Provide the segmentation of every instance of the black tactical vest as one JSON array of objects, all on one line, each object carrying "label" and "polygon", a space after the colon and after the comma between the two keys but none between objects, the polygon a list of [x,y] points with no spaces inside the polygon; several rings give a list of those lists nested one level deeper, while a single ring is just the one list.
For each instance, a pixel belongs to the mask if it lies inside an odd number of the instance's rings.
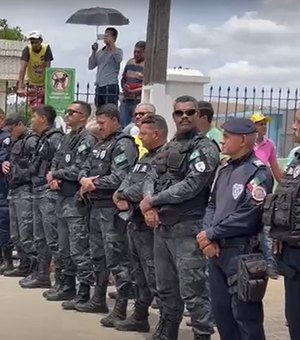
[{"label": "black tactical vest", "polygon": [[[87,130],[83,129],[78,133],[72,136],[66,135],[63,139],[61,146],[57,152],[57,156],[58,162],[56,169],[58,170],[67,168],[75,164],[76,160],[76,156],[78,149],[78,147],[82,141],[86,136],[90,134]],[[70,197],[75,195],[80,189],[80,185],[78,181],[69,181],[64,179],[60,185],[61,189],[57,192],[61,195],[65,197]]]},{"label": "black tactical vest", "polygon": [[50,171],[51,165],[52,160],[56,151],[51,145],[49,141],[51,137],[55,134],[63,135],[63,132],[59,129],[52,129],[47,131],[43,137],[39,140],[36,151],[34,165],[34,173],[32,177],[32,182],[34,186],[42,186],[47,184],[46,174]]},{"label": "black tactical vest", "polygon": [[29,139],[33,138],[37,139],[40,137],[36,134],[32,133],[28,133],[21,139],[16,140],[12,143],[10,151],[10,155],[9,157],[11,165],[11,172],[8,178],[9,178],[10,188],[14,189],[22,185],[27,184],[31,184],[31,178],[29,170],[28,172],[28,176],[24,176],[24,170],[29,169],[32,159],[26,154],[25,149],[26,143]]},{"label": "black tactical vest", "polygon": [[[122,139],[125,138],[132,140],[134,145],[134,139],[130,136],[122,132],[114,134],[110,139],[99,144],[92,150],[93,155],[92,159],[91,164],[90,176],[97,176],[101,177],[110,175],[111,173],[112,155],[116,147],[117,142]],[[90,193],[90,199],[95,200],[111,200],[115,190],[103,190],[99,189]]]},{"label": "black tactical vest", "polygon": [[[158,193],[184,180],[189,169],[189,159],[194,148],[195,143],[199,142],[199,140],[208,137],[197,135],[193,139],[181,140],[179,141],[174,138],[159,154],[156,158],[155,163],[156,171],[158,175],[158,179],[155,184],[154,193]],[[178,205],[170,205],[164,206],[159,210],[160,216],[164,215],[169,223],[176,223],[175,222],[176,219],[190,218],[189,216],[185,216],[185,213],[190,212],[198,218],[202,218],[204,214],[204,209],[207,204],[209,196],[210,188],[208,187],[203,190],[195,197],[192,199],[185,201]],[[174,221],[169,222],[173,215]]]},{"label": "black tactical vest", "polygon": [[264,208],[264,224],[271,226],[271,236],[292,246],[300,246],[300,153],[296,153],[294,160],[289,164],[285,172],[282,180],[278,185],[274,193],[269,195],[266,200]]}]

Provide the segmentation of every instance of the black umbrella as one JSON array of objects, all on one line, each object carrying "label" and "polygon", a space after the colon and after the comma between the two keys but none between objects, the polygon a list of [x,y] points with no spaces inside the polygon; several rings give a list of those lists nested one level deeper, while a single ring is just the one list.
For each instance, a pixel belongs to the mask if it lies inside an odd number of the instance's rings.
[{"label": "black umbrella", "polygon": [[81,9],[74,13],[66,22],[72,24],[79,24],[95,26],[109,26],[107,25],[118,26],[125,25],[129,24],[129,20],[121,13],[117,9],[105,8],[95,7],[93,8]]}]

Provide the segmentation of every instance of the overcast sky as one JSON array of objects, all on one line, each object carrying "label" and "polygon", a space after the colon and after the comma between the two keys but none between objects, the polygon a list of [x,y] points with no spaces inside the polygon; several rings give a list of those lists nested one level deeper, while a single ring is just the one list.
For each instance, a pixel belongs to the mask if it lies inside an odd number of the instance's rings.
[{"label": "overcast sky", "polygon": [[[179,66],[197,69],[210,77],[214,85],[282,87],[294,89],[299,86],[300,72],[300,0],[172,0],[169,58],[169,67]],[[1,8],[1,17],[8,19],[10,25],[18,25],[27,33],[33,30],[39,30],[43,33],[45,41],[51,44],[55,59],[54,66],[73,67],[77,69],[77,80],[83,83],[95,81],[95,71],[87,71],[87,60],[90,53],[90,45],[95,41],[95,28],[87,26],[64,24],[68,17],[80,8],[99,6],[116,8],[130,19],[130,25],[119,28],[120,34],[117,45],[124,50],[124,62],[131,57],[134,42],[145,39],[148,9],[148,0],[53,0],[45,2],[36,0],[12,0],[8,1],[0,0]]]}]

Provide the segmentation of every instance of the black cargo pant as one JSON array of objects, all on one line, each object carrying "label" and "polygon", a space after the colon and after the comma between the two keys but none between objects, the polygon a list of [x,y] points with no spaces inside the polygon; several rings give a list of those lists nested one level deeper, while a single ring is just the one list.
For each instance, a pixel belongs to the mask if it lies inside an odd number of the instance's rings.
[{"label": "black cargo pant", "polygon": [[251,302],[244,302],[239,299],[237,293],[233,289],[230,278],[235,276],[238,271],[238,264],[239,256],[245,253],[238,246],[232,247],[221,248],[219,257],[210,259],[209,271],[209,275],[213,312],[219,333],[222,340],[265,340],[263,324],[263,306],[262,302],[253,303]]},{"label": "black cargo pant", "polygon": [[115,278],[118,295],[119,299],[127,299],[131,285],[130,268],[130,261],[128,247],[128,242],[126,228],[126,223],[118,215],[116,208],[104,208],[94,205],[92,205],[90,216],[90,245],[95,273],[100,286],[104,289],[106,289],[110,273],[111,272]]},{"label": "black cargo pant", "polygon": [[19,187],[10,191],[9,196],[9,209],[10,227],[11,239],[13,244],[17,250],[21,262],[20,266],[22,269],[31,265],[36,259],[36,251],[34,246],[33,235],[33,202],[31,186],[27,185],[23,185]]},{"label": "black cargo pant", "polygon": [[93,269],[89,245],[89,208],[86,206],[79,206],[75,198],[76,197],[62,197],[60,196],[57,202],[56,210],[58,221],[58,229],[59,251],[63,266],[63,270],[62,272],[64,276],[68,276],[77,277],[78,281],[91,286],[94,282],[94,278]]},{"label": "black cargo pant", "polygon": [[49,277],[49,267],[52,257],[57,271],[61,273],[62,267],[62,260],[59,253],[57,223],[56,206],[58,197],[57,192],[51,191],[47,185],[39,187],[33,189],[33,219],[34,241],[37,252],[38,266],[38,273],[39,277]]},{"label": "black cargo pant", "polygon": [[169,226],[163,225],[154,231],[154,256],[157,288],[164,315],[167,321],[179,325],[182,319],[185,304],[191,316],[191,320],[194,334],[208,335],[213,333],[213,324],[211,311],[209,291],[207,283],[207,260],[199,249],[196,239],[201,221],[188,221]]},{"label": "black cargo pant", "polygon": [[282,256],[281,260],[289,267],[291,267],[298,275],[298,279],[284,276],[285,294],[285,313],[288,324],[290,336],[291,340],[296,340],[300,339],[300,325],[299,321],[300,309],[300,278],[300,248],[291,247],[286,244],[284,244],[282,252]]},{"label": "black cargo pant", "polygon": [[154,297],[158,297],[156,286],[154,260],[154,235],[153,230],[148,227],[142,222],[130,222],[128,226],[128,236],[130,248],[132,263],[133,275],[135,282],[137,296],[136,301],[136,308],[147,309],[151,304]]}]

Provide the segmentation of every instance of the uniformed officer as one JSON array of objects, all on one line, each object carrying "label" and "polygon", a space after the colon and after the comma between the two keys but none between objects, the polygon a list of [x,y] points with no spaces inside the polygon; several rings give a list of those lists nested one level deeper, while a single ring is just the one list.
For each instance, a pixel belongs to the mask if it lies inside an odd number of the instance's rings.
[{"label": "uniformed officer", "polygon": [[[300,339],[300,326],[299,322],[300,306],[299,302],[300,300],[300,214],[299,210],[300,202],[300,180],[300,153],[297,149],[293,158],[287,166],[282,180],[278,185],[273,195],[268,197],[265,204],[264,221],[266,225],[271,225],[271,236],[277,240],[276,247],[277,260],[280,273],[284,276],[285,290],[285,312],[291,340],[296,340]],[[295,121],[293,125],[294,135],[294,141],[300,144],[300,109],[296,113]]]},{"label": "uniformed officer", "polygon": [[55,110],[50,106],[40,106],[34,110],[32,120],[32,128],[40,137],[30,169],[32,178],[33,190],[33,218],[34,240],[37,252],[38,270],[36,275],[22,284],[22,288],[50,288],[51,284],[49,276],[49,268],[52,257],[56,268],[55,270],[56,286],[60,281],[60,276],[62,264],[59,260],[58,245],[57,223],[55,210],[57,198],[57,192],[50,190],[46,177],[51,167],[52,158],[60,145],[63,136],[63,132],[59,129],[56,129],[54,125],[56,116]]},{"label": "uniformed officer", "polygon": [[138,157],[138,151],[133,138],[122,132],[118,109],[114,104],[106,104],[99,109],[96,114],[96,119],[100,129],[102,141],[94,147],[87,162],[83,166],[79,176],[81,185],[80,194],[91,202],[90,227],[90,243],[96,279],[96,284],[94,296],[87,304],[76,304],[76,310],[83,312],[108,312],[105,299],[107,286],[110,272],[115,276],[117,295],[116,302],[112,312],[100,322],[105,327],[114,327],[115,321],[126,319],[126,313],[129,290],[131,285],[130,268],[130,263],[126,230],[126,222],[120,218],[112,199],[114,193],[135,163]]},{"label": "uniformed officer", "polygon": [[144,218],[139,208],[139,204],[143,197],[143,186],[146,174],[150,169],[158,153],[167,141],[168,129],[167,124],[164,118],[158,115],[145,116],[141,123],[140,130],[140,136],[143,146],[149,151],[137,163],[134,168],[124,180],[114,196],[114,201],[120,211],[130,211],[128,230],[131,254],[133,263],[133,269],[134,277],[137,293],[135,304],[135,309],[132,315],[124,321],[117,322],[115,328],[121,331],[128,331],[149,332],[150,328],[148,320],[148,310],[154,298],[158,296],[156,288],[153,249],[153,229],[149,228],[145,223]]},{"label": "uniformed officer", "polygon": [[155,162],[155,171],[148,176],[144,186],[144,192],[146,196],[141,203],[140,207],[145,217],[147,224],[155,228],[154,237],[154,253],[157,287],[162,306],[163,314],[156,332],[150,339],[176,340],[183,313],[184,301],[191,315],[194,335],[194,339],[209,340],[213,330],[208,288],[206,284],[206,259],[196,245],[195,238],[200,229],[209,195],[209,190],[214,174],[219,162],[219,152],[216,144],[203,135],[197,132],[198,104],[194,97],[184,96],[175,99],[173,117],[178,131],[175,136],[158,155]]},{"label": "uniformed officer", "polygon": [[[9,218],[9,213],[7,196],[8,192],[8,183],[7,179],[4,174],[1,170],[0,175],[0,275],[4,273],[5,270],[13,270],[12,255],[12,247],[10,243]],[[5,113],[0,107],[0,169],[1,169],[3,162],[8,160],[9,149],[11,142],[10,134],[4,129],[5,125]]]},{"label": "uniformed officer", "polygon": [[27,128],[24,118],[20,115],[16,114],[7,118],[5,123],[7,129],[10,133],[13,140],[10,150],[9,160],[2,163],[2,170],[4,174],[8,176],[10,192],[9,197],[9,211],[11,239],[18,253],[20,259],[20,263],[19,267],[12,270],[8,270],[4,272],[5,276],[21,276],[28,277],[36,268],[36,254],[33,241],[33,220],[32,197],[32,187],[29,166],[33,158],[38,139],[38,137],[35,133],[31,133]]},{"label": "uniformed officer", "polygon": [[[56,209],[58,228],[58,238],[60,255],[63,263],[62,278],[62,284],[55,288],[44,294],[48,301],[58,301],[69,300],[62,303],[63,309],[75,309],[75,304],[80,301],[84,302],[88,300],[90,296],[90,287],[94,282],[93,269],[90,254],[89,243],[88,222],[89,210],[87,206],[78,205],[77,199],[75,194],[79,189],[78,177],[81,165],[87,158],[95,143],[95,137],[90,134],[85,128],[88,119],[91,113],[91,107],[88,103],[81,101],[75,101],[68,107],[66,115],[66,123],[72,131],[63,137],[61,144],[52,161],[51,171],[47,175],[47,179],[51,189],[58,192],[59,197]],[[79,288],[76,295],[75,280],[76,275],[79,282]]]},{"label": "uniformed officer", "polygon": [[[222,340],[265,340],[263,324],[263,312],[262,299],[267,285],[266,272],[267,266],[262,254],[258,253],[258,245],[257,236],[262,229],[262,221],[263,203],[266,195],[272,191],[273,181],[270,171],[255,155],[253,150],[256,136],[256,127],[249,119],[237,118],[225,122],[222,127],[224,131],[222,145],[222,152],[231,157],[228,164],[220,168],[219,173],[215,180],[209,204],[203,222],[204,230],[198,236],[198,241],[202,250],[210,259],[209,275],[213,312],[219,333]],[[255,274],[255,279],[251,278],[251,273]]]}]

